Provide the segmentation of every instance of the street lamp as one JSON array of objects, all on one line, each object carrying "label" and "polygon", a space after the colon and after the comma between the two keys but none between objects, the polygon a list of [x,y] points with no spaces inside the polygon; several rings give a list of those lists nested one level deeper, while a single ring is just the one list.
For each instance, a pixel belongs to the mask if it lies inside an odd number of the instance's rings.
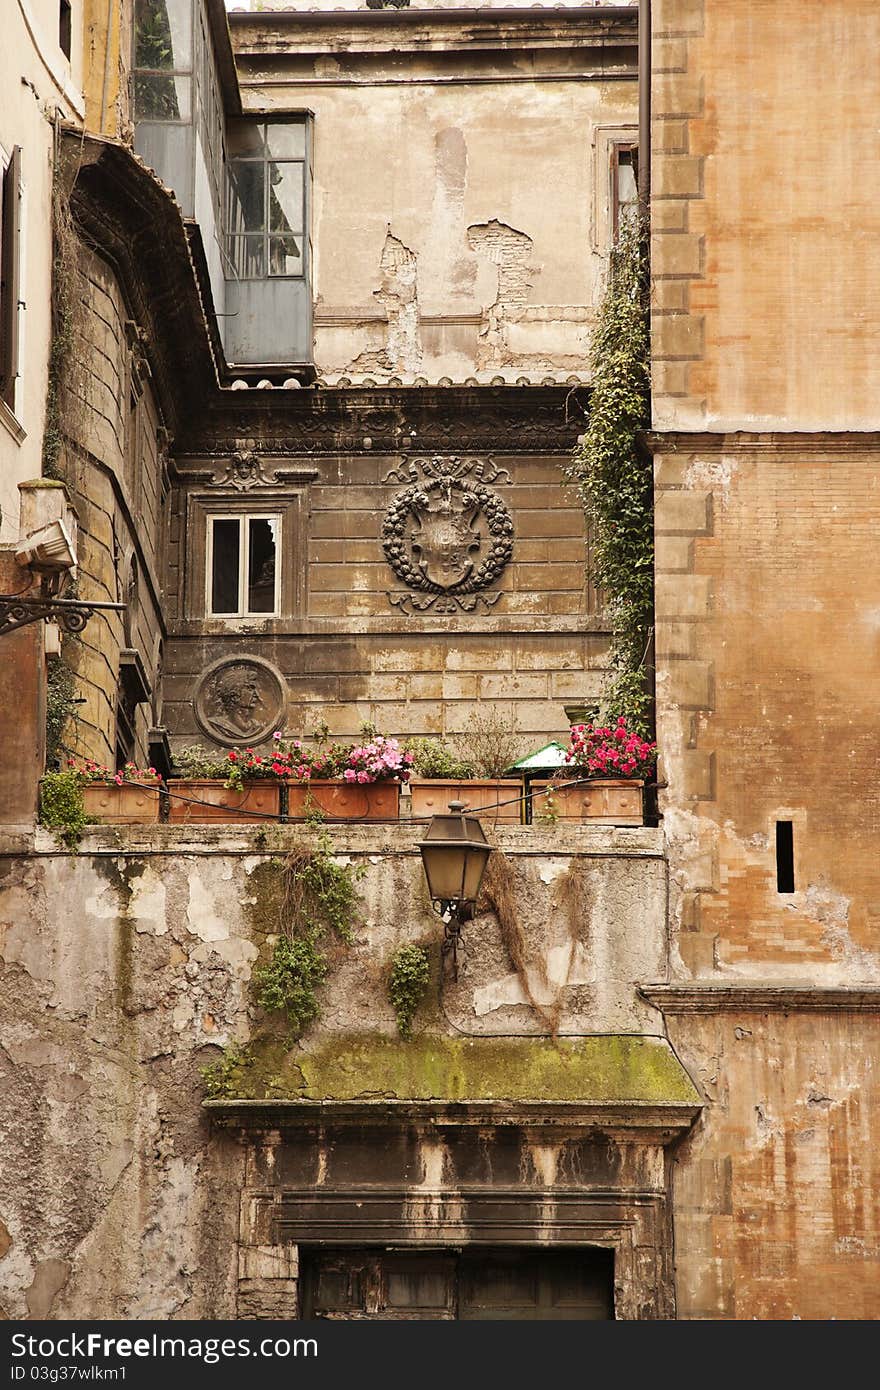
[{"label": "street lamp", "polygon": [[454,801],[449,803],[449,815],[434,816],[419,847],[433,907],[444,922],[443,954],[452,951],[454,971],[457,980],[457,948],[463,922],[471,918],[491,851],[478,818],[464,814],[465,803]]}]

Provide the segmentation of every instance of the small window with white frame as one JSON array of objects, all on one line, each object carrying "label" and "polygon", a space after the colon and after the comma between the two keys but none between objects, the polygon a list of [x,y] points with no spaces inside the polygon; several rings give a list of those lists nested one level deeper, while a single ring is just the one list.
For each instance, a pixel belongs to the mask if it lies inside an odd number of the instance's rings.
[{"label": "small window with white frame", "polygon": [[206,558],[207,562],[206,609],[208,615],[218,617],[271,617],[280,614],[280,569],[282,517],[276,513],[208,514]]}]

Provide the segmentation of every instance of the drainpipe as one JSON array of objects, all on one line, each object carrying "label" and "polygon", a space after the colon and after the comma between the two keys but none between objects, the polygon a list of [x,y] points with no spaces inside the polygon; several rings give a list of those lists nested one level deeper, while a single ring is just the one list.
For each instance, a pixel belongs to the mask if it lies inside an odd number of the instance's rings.
[{"label": "drainpipe", "polygon": [[638,194],[643,215],[650,216],[651,163],[651,0],[639,0],[638,37],[639,147],[639,157]]},{"label": "drainpipe", "polygon": [[[105,35],[104,68],[99,125],[99,134],[103,135],[107,133],[105,126],[107,115],[111,61],[111,28],[114,10],[114,0],[107,0],[107,9]],[[120,47],[121,43],[121,19],[120,21]]]}]

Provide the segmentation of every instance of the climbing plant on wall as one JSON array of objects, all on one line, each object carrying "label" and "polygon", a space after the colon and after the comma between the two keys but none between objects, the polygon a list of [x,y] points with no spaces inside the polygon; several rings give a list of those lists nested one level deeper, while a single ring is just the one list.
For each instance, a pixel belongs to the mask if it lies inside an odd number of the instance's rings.
[{"label": "climbing plant on wall", "polygon": [[607,286],[593,332],[591,351],[592,384],[589,423],[564,474],[578,489],[591,538],[590,579],[603,595],[611,623],[610,676],[603,694],[602,719],[625,715],[631,728],[645,731],[649,718],[651,695],[648,668],[653,622],[653,490],[651,462],[637,446],[637,433],[649,424],[650,415],[649,332],[649,282],[644,225],[636,218],[624,219],[610,260]]}]

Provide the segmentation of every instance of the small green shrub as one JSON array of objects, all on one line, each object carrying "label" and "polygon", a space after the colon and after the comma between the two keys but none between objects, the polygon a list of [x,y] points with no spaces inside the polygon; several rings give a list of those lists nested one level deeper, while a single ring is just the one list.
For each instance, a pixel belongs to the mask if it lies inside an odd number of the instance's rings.
[{"label": "small green shrub", "polygon": [[314,932],[293,938],[284,934],[278,938],[270,962],[255,972],[256,998],[261,1007],[268,1011],[279,1011],[284,1013],[294,1033],[300,1033],[320,1013],[315,991],[323,982],[328,972],[328,964],[326,958],[317,945]]},{"label": "small green shrub", "polygon": [[207,780],[226,779],[229,770],[226,755],[221,755],[198,744],[192,744],[174,751],[172,759],[172,777],[190,780]]},{"label": "small green shrub", "polygon": [[318,1016],[319,1008],[316,992],[327,976],[329,963],[319,941],[329,933],[346,944],[352,943],[358,902],[356,884],[365,871],[365,866],[341,865],[334,861],[329,835],[324,831],[319,834],[314,848],[296,847],[287,856],[283,864],[278,937],[270,961],[254,972],[255,996],[259,1005],[268,1012],[282,1012],[288,1021],[292,1035],[297,1036]]},{"label": "small green shrub", "polygon": [[40,820],[43,825],[57,832],[68,849],[77,850],[83,831],[88,822],[85,813],[81,777],[75,769],[45,774],[40,785]]},{"label": "small green shrub", "polygon": [[206,1096],[211,1099],[225,1098],[237,1094],[241,1070],[249,1061],[248,1050],[234,1041],[224,1050],[223,1054],[217,1061],[204,1066],[200,1070]]},{"label": "small green shrub", "polygon": [[448,743],[440,739],[426,738],[417,738],[408,742],[407,749],[414,756],[413,771],[416,776],[427,779],[471,779],[474,775],[473,764],[467,760],[458,756]]},{"label": "small green shrub", "polygon": [[412,1024],[415,1014],[427,991],[429,979],[429,963],[427,951],[421,946],[409,944],[399,948],[393,957],[388,987],[389,997],[395,1012],[400,1036],[408,1040],[412,1035]]}]

